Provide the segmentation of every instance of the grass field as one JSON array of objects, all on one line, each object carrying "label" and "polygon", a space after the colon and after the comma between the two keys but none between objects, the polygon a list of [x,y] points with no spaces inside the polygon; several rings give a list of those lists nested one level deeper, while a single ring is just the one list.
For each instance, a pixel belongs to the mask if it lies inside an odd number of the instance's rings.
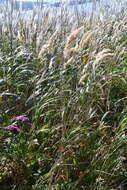
[{"label": "grass field", "polygon": [[93,11],[91,15],[85,17],[76,10],[71,12],[67,5],[58,10],[49,8],[45,9],[35,7],[30,14],[14,10],[14,6],[12,1],[11,5],[0,7],[0,189],[3,190],[127,190],[127,74],[127,17],[126,8],[120,8],[120,2],[118,8],[105,9],[102,5],[99,12]]}]

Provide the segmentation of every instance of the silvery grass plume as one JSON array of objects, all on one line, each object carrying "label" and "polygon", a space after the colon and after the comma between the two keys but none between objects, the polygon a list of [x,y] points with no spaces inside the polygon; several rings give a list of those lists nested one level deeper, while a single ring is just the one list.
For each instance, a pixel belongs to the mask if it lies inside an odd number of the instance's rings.
[{"label": "silvery grass plume", "polygon": [[76,38],[83,28],[82,27],[78,29],[77,28],[76,32],[75,32],[71,34],[70,35],[67,40],[67,42],[65,46],[64,52],[64,56],[66,57],[74,55],[77,51],[78,53],[78,50],[85,48],[89,43],[94,33],[95,32],[91,30],[86,32],[82,37],[79,43],[79,46],[78,43],[75,47],[71,47],[71,45],[74,39],[75,40]]},{"label": "silvery grass plume", "polygon": [[[83,81],[84,79],[84,75],[86,75],[87,70],[92,67],[90,66],[92,65],[94,73],[95,75],[95,71],[96,65],[97,65],[106,58],[109,58],[114,56],[114,52],[113,54],[111,49],[104,49],[98,53],[95,57],[95,61],[93,62],[92,60],[85,65],[82,71],[83,76],[82,76],[80,80]],[[95,52],[92,53],[92,54],[93,55]]]},{"label": "silvery grass plume", "polygon": [[43,45],[38,55],[38,58],[41,58],[43,54],[47,51],[50,51],[53,45],[54,40],[58,31],[55,31],[54,33],[50,38],[47,43],[48,44]]},{"label": "silvery grass plume", "polygon": [[97,65],[101,62],[106,58],[109,58],[114,56],[114,52],[113,54],[111,49],[104,49],[98,53],[95,58],[95,60],[93,64],[93,71],[95,75],[95,71],[96,65]]},{"label": "silvery grass plume", "polygon": [[78,43],[75,47],[71,48],[67,48],[65,53],[64,55],[67,56],[71,56],[71,57],[67,62],[65,65],[68,65],[74,63],[75,59],[74,58],[75,53],[79,51],[78,50],[85,48],[89,43],[91,39],[92,35],[93,37],[94,31],[89,30],[91,31],[86,32],[82,37],[78,46]]},{"label": "silvery grass plume", "polygon": [[67,58],[65,57],[70,57],[74,56],[77,52],[79,48],[78,44],[75,45],[77,46],[70,48],[72,47],[64,49],[64,57]]},{"label": "silvery grass plume", "polygon": [[97,64],[103,60],[105,59],[103,58],[112,57],[113,55],[115,54],[113,54],[111,49],[104,49],[98,53],[95,59],[94,65],[95,64],[96,65]]},{"label": "silvery grass plume", "polygon": [[93,31],[89,30],[91,31],[86,32],[82,37],[79,44],[79,48],[85,48],[89,43],[94,33],[94,31]]},{"label": "silvery grass plume", "polygon": [[84,26],[81,26],[81,27],[71,32],[69,36],[67,38],[67,42],[65,46],[66,47],[70,47],[72,43],[77,37],[79,33],[83,30]]},{"label": "silvery grass plume", "polygon": [[67,39],[64,50],[64,57],[71,56],[73,53],[74,52],[76,51],[78,47],[77,46],[74,48],[72,48],[72,44],[73,42],[77,37],[80,32],[83,31],[84,26],[81,27],[71,32],[69,36],[68,35]]}]

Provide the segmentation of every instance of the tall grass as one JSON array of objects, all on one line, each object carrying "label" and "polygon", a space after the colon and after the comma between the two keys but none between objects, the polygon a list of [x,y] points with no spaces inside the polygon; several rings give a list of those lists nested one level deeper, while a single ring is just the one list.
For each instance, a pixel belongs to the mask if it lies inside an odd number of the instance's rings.
[{"label": "tall grass", "polygon": [[[0,126],[1,124],[0,145],[1,150],[0,157],[0,189],[5,190],[11,189],[22,190],[61,190],[65,189],[70,190],[126,190],[127,186],[127,168],[126,164],[127,158],[126,151],[127,99],[127,37],[126,9],[117,8],[104,10],[102,4],[99,12],[94,12],[85,18],[80,12],[71,12],[68,6],[64,6],[60,9],[34,7],[33,11],[29,14],[13,9],[12,5],[0,7],[0,112]],[[15,118],[20,115],[26,115],[32,120],[32,126],[30,127],[25,124],[27,128],[20,128],[21,132],[17,135],[4,130],[4,127],[14,122]]]}]

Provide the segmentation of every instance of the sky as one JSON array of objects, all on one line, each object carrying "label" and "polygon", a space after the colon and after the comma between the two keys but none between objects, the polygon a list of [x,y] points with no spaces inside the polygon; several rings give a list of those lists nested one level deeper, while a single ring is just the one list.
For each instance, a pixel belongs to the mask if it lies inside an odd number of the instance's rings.
[{"label": "sky", "polygon": [[[42,2],[42,1],[45,2],[52,2],[55,1],[53,2],[58,1],[63,1],[61,2],[66,1],[68,0],[39,0],[38,1]],[[16,0],[17,1],[29,1],[38,2],[36,1],[38,0]]]}]

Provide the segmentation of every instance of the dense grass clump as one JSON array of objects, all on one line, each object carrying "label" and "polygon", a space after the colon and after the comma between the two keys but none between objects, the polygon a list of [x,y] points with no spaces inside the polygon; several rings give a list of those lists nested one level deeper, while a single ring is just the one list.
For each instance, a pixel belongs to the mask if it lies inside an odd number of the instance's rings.
[{"label": "dense grass clump", "polygon": [[95,12],[90,16],[85,17],[77,11],[73,12],[69,11],[68,7],[63,7],[57,11],[52,9],[36,8],[29,14],[14,10],[12,5],[2,7],[0,14],[0,133],[0,189],[5,190],[65,190],[127,190],[127,100],[127,24],[127,15],[125,10],[120,10],[112,14],[111,10],[105,9],[101,9],[99,13]]}]

